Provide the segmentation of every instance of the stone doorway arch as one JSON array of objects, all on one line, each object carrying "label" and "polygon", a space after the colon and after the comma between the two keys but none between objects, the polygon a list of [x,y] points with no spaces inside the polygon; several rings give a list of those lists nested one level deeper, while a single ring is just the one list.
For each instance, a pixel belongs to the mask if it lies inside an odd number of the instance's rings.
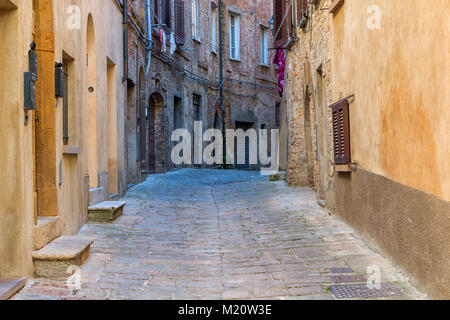
[{"label": "stone doorway arch", "polygon": [[165,171],[165,146],[164,123],[164,99],[161,93],[157,92],[150,94],[148,110],[148,167],[149,173],[159,173]]}]

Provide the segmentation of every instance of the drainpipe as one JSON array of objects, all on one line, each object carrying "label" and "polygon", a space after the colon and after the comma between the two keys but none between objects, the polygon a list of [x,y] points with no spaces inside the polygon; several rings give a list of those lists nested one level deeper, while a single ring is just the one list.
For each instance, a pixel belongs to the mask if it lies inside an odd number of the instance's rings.
[{"label": "drainpipe", "polygon": [[222,0],[219,0],[219,58],[219,76],[220,80],[219,87],[220,102],[220,106],[222,113],[222,124],[223,146],[223,156],[224,160],[223,167],[226,168],[226,111],[224,105],[223,86],[224,88],[223,65],[223,13],[222,15],[223,8],[223,4]]},{"label": "drainpipe", "polygon": [[152,52],[151,54],[152,44],[152,29],[151,8],[151,0],[146,0],[146,10],[147,30],[147,39],[150,39],[149,44],[146,50],[148,50],[147,55],[147,64],[145,74],[146,79],[149,76],[151,64]]},{"label": "drainpipe", "polygon": [[123,82],[127,81],[128,79],[128,27],[128,0],[123,0],[123,44],[124,64],[124,71]]}]

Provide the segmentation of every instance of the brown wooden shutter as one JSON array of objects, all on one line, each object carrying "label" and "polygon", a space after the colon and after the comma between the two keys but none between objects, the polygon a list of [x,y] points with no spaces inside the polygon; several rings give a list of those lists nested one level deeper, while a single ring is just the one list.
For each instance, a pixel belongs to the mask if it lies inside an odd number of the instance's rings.
[{"label": "brown wooden shutter", "polygon": [[280,48],[286,43],[287,39],[287,32],[286,23],[287,19],[283,20],[286,14],[286,0],[273,0],[274,24],[274,44],[276,48]]},{"label": "brown wooden shutter", "polygon": [[164,22],[162,23],[166,24],[166,30],[170,30],[171,28],[171,4],[170,0],[164,0]]},{"label": "brown wooden shutter", "polygon": [[154,3],[153,8],[153,10],[155,15],[155,19],[154,24],[159,24],[159,0],[154,0],[153,5]]},{"label": "brown wooden shutter", "polygon": [[175,38],[177,45],[184,45],[185,37],[185,31],[184,4],[184,0],[176,0],[175,5]]},{"label": "brown wooden shutter", "polygon": [[347,164],[351,163],[350,136],[349,111],[349,105],[347,100],[342,100],[330,106],[332,109],[333,131],[334,143],[334,150],[335,164]]}]

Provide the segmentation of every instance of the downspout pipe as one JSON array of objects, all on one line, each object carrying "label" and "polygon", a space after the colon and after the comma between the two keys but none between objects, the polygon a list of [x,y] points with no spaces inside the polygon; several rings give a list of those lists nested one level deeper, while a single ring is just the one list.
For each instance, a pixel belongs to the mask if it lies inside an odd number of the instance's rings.
[{"label": "downspout pipe", "polygon": [[124,71],[123,82],[127,81],[129,77],[128,62],[128,0],[123,0],[123,44],[124,64]]},{"label": "downspout pipe", "polygon": [[219,9],[219,89],[220,103],[220,107],[222,114],[222,124],[223,146],[223,156],[224,158],[223,167],[226,168],[226,111],[224,107],[224,95],[223,91],[224,87],[223,64],[223,52],[224,48],[223,39],[223,4],[222,0],[219,0],[218,11]]},{"label": "downspout pipe", "polygon": [[145,72],[145,77],[148,78],[150,72],[151,64],[152,52],[151,54],[152,46],[152,40],[151,42],[152,36],[152,29],[151,8],[151,0],[146,0],[146,10],[147,30],[147,39],[150,39],[148,47],[146,47],[147,53],[147,64]]}]

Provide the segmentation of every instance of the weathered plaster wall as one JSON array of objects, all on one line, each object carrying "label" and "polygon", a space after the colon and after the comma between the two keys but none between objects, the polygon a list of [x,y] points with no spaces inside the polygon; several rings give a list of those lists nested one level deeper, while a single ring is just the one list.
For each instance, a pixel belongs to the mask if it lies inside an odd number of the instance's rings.
[{"label": "weathered plaster wall", "polygon": [[[0,195],[0,277],[15,277],[25,274],[30,275],[32,271],[31,251],[32,247],[32,229],[34,218],[33,165],[32,150],[32,120],[34,116],[32,112],[28,112],[30,119],[27,125],[24,125],[23,92],[23,72],[28,72],[28,54],[29,46],[32,40],[33,21],[32,0],[13,0],[9,4],[13,3],[16,8],[11,10],[0,9],[0,32],[2,39],[0,43],[0,120],[2,124],[0,128],[0,139],[2,147],[0,154],[0,179],[2,183],[2,191]],[[2,0],[2,5],[6,4]]]},{"label": "weathered plaster wall", "polygon": [[337,213],[360,232],[370,244],[395,261],[415,282],[417,286],[436,298],[450,298],[450,263],[448,231],[450,223],[449,207],[450,191],[450,137],[447,132],[450,118],[448,81],[449,83],[448,41],[444,40],[450,26],[447,17],[450,7],[450,2],[443,0],[435,0],[432,5],[426,0],[400,1],[379,0],[376,4],[380,9],[381,20],[380,29],[369,29],[366,22],[370,16],[367,11],[372,2],[367,0],[347,1],[336,14],[332,22],[333,45],[333,101],[354,93],[355,100],[350,106],[350,114],[352,161],[358,164],[358,170],[348,174],[339,174],[336,178]]},{"label": "weathered plaster wall", "polygon": [[370,16],[365,12],[373,4],[370,0],[354,1],[346,1],[333,20],[333,82],[335,86],[333,92],[333,99],[355,93],[355,101],[350,107],[352,160],[359,163],[363,168],[439,197],[450,201],[450,136],[448,132],[448,124],[450,120],[450,111],[448,104],[450,93],[448,86],[450,76],[448,60],[449,44],[444,38],[450,28],[450,23],[446,16],[450,8],[450,3],[445,0],[435,0],[432,6],[427,0],[405,1],[380,0],[376,3],[381,11],[381,28],[372,30],[367,27],[367,21]]},{"label": "weathered plaster wall", "polygon": [[[63,233],[68,234],[76,234],[87,219],[88,190],[86,188],[86,175],[88,175],[88,139],[97,139],[97,154],[98,186],[103,187],[104,199],[108,199],[109,191],[109,132],[120,137],[124,136],[124,86],[121,81],[123,70],[122,27],[121,28],[122,17],[120,9],[113,1],[77,1],[65,0],[54,2],[53,8],[55,20],[55,59],[58,63],[70,57],[73,73],[70,77],[73,92],[69,105],[69,146],[80,147],[81,153],[77,155],[70,155],[64,154],[63,134],[63,99],[57,99],[56,120],[57,174],[59,179],[59,164],[62,160],[62,182],[59,186],[58,195],[59,212],[63,219]],[[94,91],[96,98],[96,117],[97,137],[88,135],[87,124],[92,114],[88,109],[87,101],[88,87],[86,81],[87,73],[87,27],[89,14],[91,14],[95,35],[96,79]],[[107,73],[108,63],[116,65],[115,70],[115,98],[116,113],[115,117],[108,115],[108,84]],[[76,5],[80,8],[81,28],[70,29],[67,24],[69,16],[66,9],[71,5]],[[119,171],[123,171],[125,167],[124,150],[124,139],[118,139],[115,160]],[[109,123],[108,119],[116,119],[115,123]],[[112,176],[118,180],[117,174]],[[115,130],[110,131],[113,125]]]}]

